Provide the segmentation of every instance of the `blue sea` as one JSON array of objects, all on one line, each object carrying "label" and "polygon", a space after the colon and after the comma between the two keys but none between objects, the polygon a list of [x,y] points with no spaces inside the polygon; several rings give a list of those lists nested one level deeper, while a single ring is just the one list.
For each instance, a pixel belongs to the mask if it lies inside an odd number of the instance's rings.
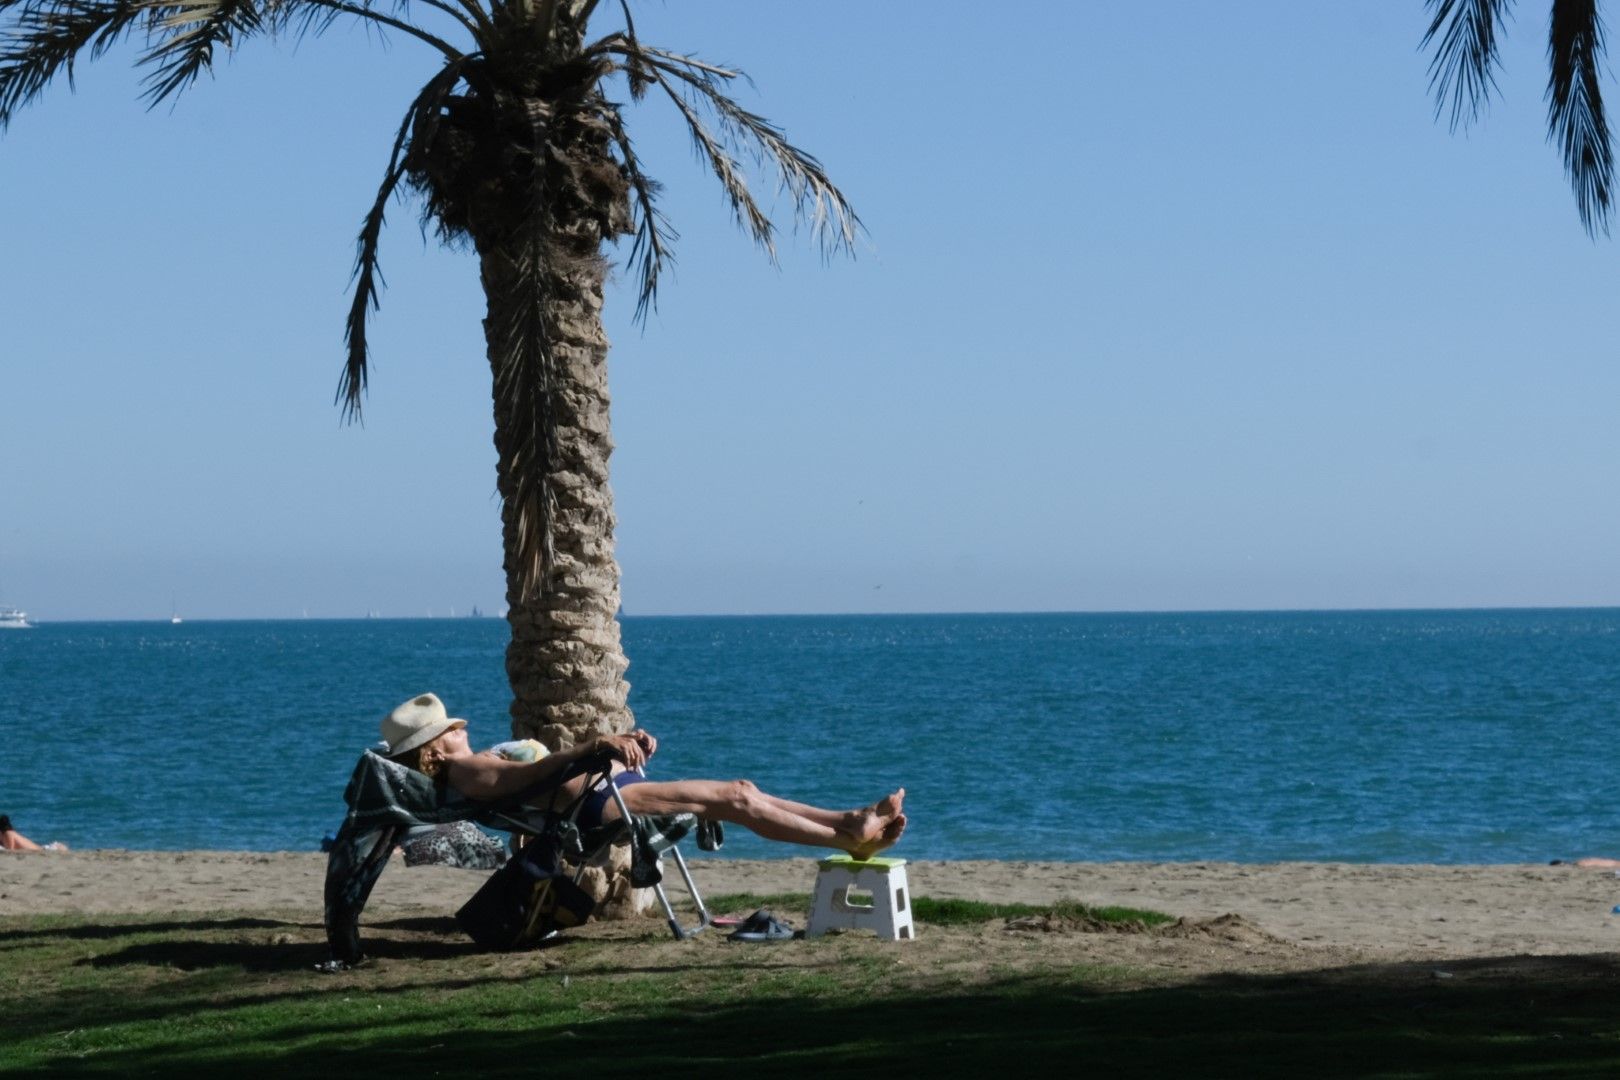
[{"label": "blue sea", "polygon": [[[775,793],[836,808],[863,804],[903,784],[912,825],[897,854],[934,859],[1520,862],[1620,851],[1614,734],[1620,729],[1620,609],[1483,611],[628,618],[622,623],[637,721],[661,738],[654,777],[748,777]],[[342,819],[341,790],[356,757],[393,704],[429,688],[469,722],[475,746],[508,737],[504,620],[407,620],[54,624],[0,633],[0,809],[31,837],[86,848],[312,850]],[[759,858],[798,853],[731,830],[723,855]]]}]

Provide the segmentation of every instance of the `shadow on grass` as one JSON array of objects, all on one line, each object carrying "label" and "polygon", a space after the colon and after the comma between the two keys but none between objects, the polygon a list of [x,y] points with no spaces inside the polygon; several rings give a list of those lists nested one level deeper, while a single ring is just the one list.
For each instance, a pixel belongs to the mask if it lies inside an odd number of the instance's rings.
[{"label": "shadow on grass", "polygon": [[817,1075],[853,1067],[911,1075],[989,1077],[1046,1072],[1105,1077],[1620,1076],[1620,960],[1596,956],[1508,957],[1430,964],[1365,965],[1303,974],[1213,977],[1173,988],[1110,991],[1089,985],[1081,974],[1018,977],[957,992],[895,992],[879,996],[774,991],[736,1002],[698,994],[650,1007],[614,1000],[610,980],[578,981],[566,1002],[539,987],[478,1006],[453,1036],[417,1030],[420,1014],[382,1026],[312,1009],[296,1013],[234,1046],[201,1031],[143,1051],[102,1050],[84,1059],[53,1058],[51,1074],[202,1076],[228,1070],[234,1079],[263,1076],[342,1074],[348,1079],[417,1075],[527,1076],[564,1069],[569,1076],[644,1074],[747,1076]]},{"label": "shadow on grass", "polygon": [[453,936],[460,936],[462,932],[455,918],[447,916],[411,916],[380,920],[368,920],[365,925],[368,930],[389,930],[416,933],[426,933]]},{"label": "shadow on grass", "polygon": [[107,940],[126,937],[134,933],[196,932],[226,930],[290,930],[319,927],[320,923],[302,923],[271,919],[238,917],[214,919],[199,917],[178,921],[106,922],[6,930],[0,930],[0,945],[12,943],[28,943],[51,939],[72,940]]},{"label": "shadow on grass", "polygon": [[[300,924],[258,919],[224,919],[216,921],[198,920],[182,924],[141,924],[134,926],[96,928],[84,927],[78,930],[96,933],[66,935],[110,938],[159,929],[189,931],[210,936],[134,944],[78,962],[94,967],[150,966],[197,972],[223,968],[255,972],[307,972],[330,956],[324,938],[318,941],[297,941],[288,934],[255,935],[250,939],[216,935],[220,931],[261,930],[321,930],[320,924]],[[381,920],[368,925],[368,930],[393,932],[367,935],[365,948],[371,960],[430,961],[456,960],[482,951],[474,942],[462,936],[453,918],[428,916]]]}]

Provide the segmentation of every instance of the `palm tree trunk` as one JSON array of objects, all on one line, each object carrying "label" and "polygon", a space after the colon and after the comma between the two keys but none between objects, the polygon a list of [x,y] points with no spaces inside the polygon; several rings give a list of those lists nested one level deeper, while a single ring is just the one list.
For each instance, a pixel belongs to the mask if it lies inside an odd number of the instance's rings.
[{"label": "palm tree trunk", "polygon": [[[552,251],[576,251],[562,268],[552,259],[542,271],[541,314],[555,373],[545,402],[557,435],[544,469],[555,500],[552,527],[554,553],[539,588],[524,596],[518,570],[514,468],[520,452],[512,433],[520,426],[502,412],[511,406],[496,395],[495,426],[511,635],[505,662],[513,694],[512,727],[515,737],[535,737],[558,750],[592,734],[628,731],[633,725],[618,623],[619,569],[614,556],[614,516],[607,461],[612,450],[607,373],[608,342],[601,323],[605,263],[599,255],[600,233],[584,224],[575,236],[553,235],[545,246]],[[500,241],[478,244],[488,307],[485,329],[493,364],[505,346],[502,328],[510,326],[517,306],[535,304],[534,281],[517,270],[526,256],[509,225]]]},{"label": "palm tree trunk", "polygon": [[[620,733],[633,728],[618,620],[620,572],[614,556],[615,517],[609,480],[611,437],[607,362],[609,345],[601,320],[607,264],[603,243],[632,230],[625,175],[610,153],[611,135],[593,95],[601,71],[583,65],[542,96],[495,92],[493,114],[471,114],[472,158],[505,162],[498,170],[474,169],[470,187],[457,187],[455,109],[448,110],[449,190],[463,201],[465,227],[478,251],[487,304],[484,327],[494,382],[494,431],[511,638],[506,655],[513,733],[561,749],[598,733]],[[651,902],[647,891],[630,888],[627,853],[610,868],[589,868],[582,884],[595,895],[604,918],[635,913]]]},{"label": "palm tree trunk", "polygon": [[[520,452],[509,402],[495,394],[495,438],[508,590],[509,643],[505,662],[512,691],[512,731],[517,738],[533,737],[558,750],[595,733],[624,732],[633,726],[618,623],[619,569],[613,554],[614,516],[608,469],[611,450],[607,372],[608,342],[600,319],[605,271],[598,234],[573,237],[574,257],[547,261],[539,297],[553,375],[546,401],[557,435],[543,466],[556,502],[552,520],[553,553],[539,588],[525,596],[515,521],[515,468]],[[535,305],[535,281],[517,269],[531,255],[509,238],[523,231],[507,229],[504,241],[478,245],[488,307],[485,328],[492,366],[510,344],[505,335],[519,307]],[[616,850],[609,865],[587,867],[580,883],[597,901],[599,917],[613,919],[641,914],[651,905],[651,892],[630,886],[628,850]],[[544,246],[554,252],[566,252],[568,237],[556,236]]]}]

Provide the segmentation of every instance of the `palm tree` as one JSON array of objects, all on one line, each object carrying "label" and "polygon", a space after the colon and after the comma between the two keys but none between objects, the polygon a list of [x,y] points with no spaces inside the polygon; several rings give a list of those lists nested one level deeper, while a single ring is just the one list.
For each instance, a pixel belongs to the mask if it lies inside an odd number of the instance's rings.
[{"label": "palm tree", "polygon": [[[1597,0],[1551,0],[1548,52],[1550,72],[1547,90],[1549,139],[1559,146],[1583,226],[1592,235],[1609,230],[1613,175],[1613,152],[1601,94],[1600,73],[1604,56],[1603,26]],[[1426,0],[1433,17],[1422,44],[1434,48],[1430,66],[1431,88],[1435,94],[1437,115],[1449,111],[1452,130],[1475,120],[1496,88],[1501,25],[1509,14],[1510,0]]]},{"label": "palm tree", "polygon": [[614,512],[607,478],[611,439],[602,311],[607,242],[633,236],[627,258],[638,284],[637,319],[652,308],[675,234],[655,204],[660,185],[642,170],[611,87],[635,100],[666,97],[725,191],[738,222],[774,259],[774,225],[749,191],[744,160],[773,169],[794,210],[828,253],[851,248],[859,220],[816,159],[789,144],[780,130],[723,92],[742,73],[641,42],[625,0],[616,7],[623,25],[591,41],[586,34],[599,0],[419,0],[414,10],[407,0],[0,0],[0,130],[81,57],[99,58],[120,42],[136,38],[150,103],[171,99],[212,68],[215,55],[256,36],[317,34],[345,19],[406,36],[437,52],[442,63],[405,110],[381,184],[360,228],[352,303],[346,325],[348,355],[337,396],[347,419],[358,419],[367,382],[367,320],[379,301],[378,245],[387,207],[402,188],[421,197],[424,219],[446,243],[470,245],[477,255],[488,307],[484,327],[491,372],[511,638],[506,658],[514,733],[565,746],[591,732],[627,730],[632,724],[618,623],[619,573],[613,552]]}]

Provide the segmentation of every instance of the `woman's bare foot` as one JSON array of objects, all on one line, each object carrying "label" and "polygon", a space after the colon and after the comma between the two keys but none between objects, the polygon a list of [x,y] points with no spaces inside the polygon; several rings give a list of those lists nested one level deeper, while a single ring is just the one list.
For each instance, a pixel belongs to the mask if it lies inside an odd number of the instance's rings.
[{"label": "woman's bare foot", "polygon": [[870,806],[851,812],[849,824],[845,830],[851,841],[846,850],[859,859],[896,842],[904,828],[904,816],[902,812],[905,789],[901,788]]},{"label": "woman's bare foot", "polygon": [[864,860],[873,857],[876,853],[891,847],[899,840],[905,829],[907,820],[904,814],[900,814],[891,821],[874,841],[861,846],[850,852],[854,858]]}]

